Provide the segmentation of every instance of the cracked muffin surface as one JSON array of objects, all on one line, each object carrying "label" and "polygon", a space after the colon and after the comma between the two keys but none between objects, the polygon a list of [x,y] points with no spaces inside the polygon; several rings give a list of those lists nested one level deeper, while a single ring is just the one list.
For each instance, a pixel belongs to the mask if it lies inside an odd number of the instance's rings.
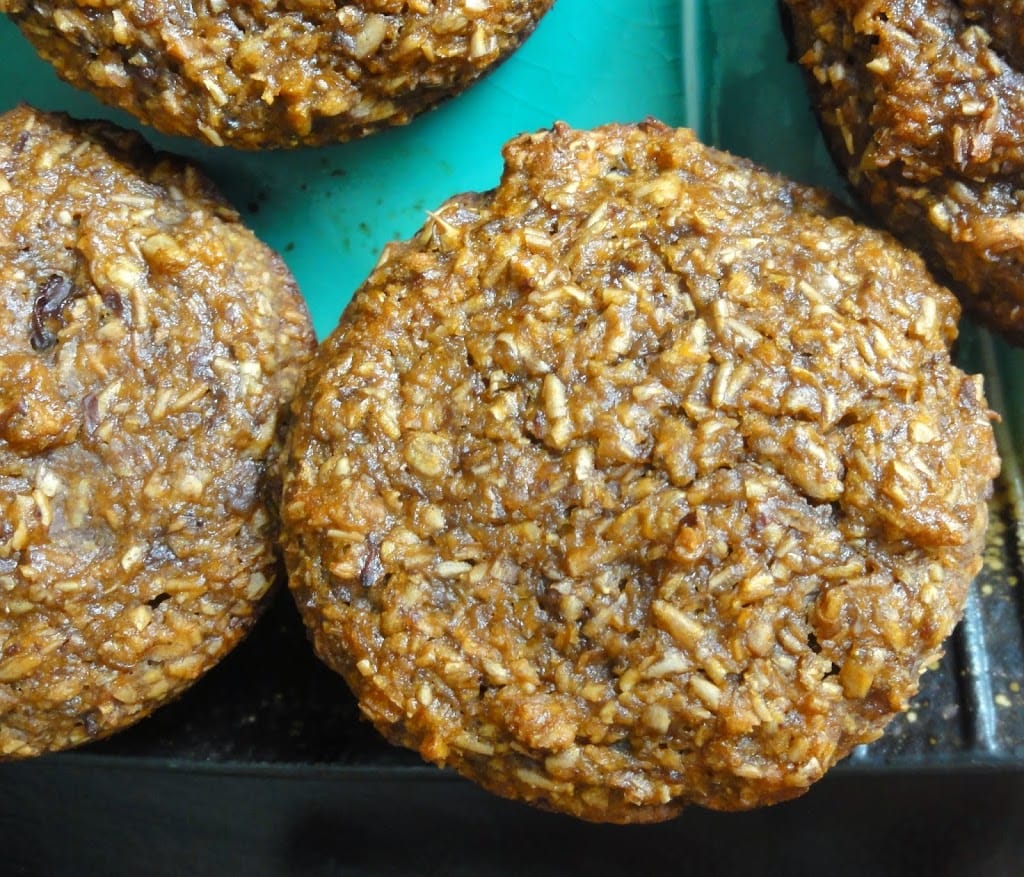
[{"label": "cracked muffin surface", "polygon": [[314,344],[312,325],[293,279],[278,257],[257,240],[194,167],[150,151],[137,136],[102,123],[83,123],[22,107],[0,116],[0,614],[0,759],[24,757],[97,739],[134,722],[179,693],[218,661],[251,628],[275,574],[276,519],[269,496],[275,477],[270,466],[280,448],[282,414]]},{"label": "cracked muffin surface", "polygon": [[458,93],[508,56],[532,31],[554,0],[367,0],[339,4],[329,0],[133,0],[127,2],[0,0],[0,11],[7,13],[62,78],[131,113],[164,133],[192,136],[212,145],[256,148],[310,145],[353,139],[386,126],[403,124],[446,97]]},{"label": "cracked muffin surface", "polygon": [[562,125],[508,143],[502,182],[491,192],[458,196],[442,205],[413,240],[390,244],[303,378],[284,455],[283,536],[291,586],[318,654],[350,683],[364,714],[385,736],[504,795],[594,820],[627,822],[666,819],[687,804],[738,810],[797,796],[855,745],[874,739],[917,690],[918,678],[955,624],[979,558],[997,456],[980,378],[966,375],[949,362],[959,305],[911,253],[886,234],[858,226],[823,195],[702,145],[689,132],[651,123],[578,131]]},{"label": "cracked muffin surface", "polygon": [[830,152],[861,200],[883,224],[926,257],[931,267],[949,281],[970,313],[1018,343],[1024,336],[1024,73],[1024,21],[1021,4],[974,0],[785,0],[793,49],[803,68]]}]

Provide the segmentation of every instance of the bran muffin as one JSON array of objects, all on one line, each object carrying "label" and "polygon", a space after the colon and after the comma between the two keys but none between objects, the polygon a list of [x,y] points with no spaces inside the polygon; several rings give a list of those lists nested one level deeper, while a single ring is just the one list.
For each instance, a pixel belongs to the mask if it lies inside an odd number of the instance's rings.
[{"label": "bran muffin", "polygon": [[385,126],[403,124],[449,95],[459,92],[507,57],[532,31],[554,0],[365,0],[341,4],[326,0],[277,0],[270,2],[139,0],[100,4],[89,0],[0,0],[0,11],[7,13],[63,79],[134,115],[163,132],[198,138],[209,144],[253,148],[313,145],[356,138]]},{"label": "bran muffin", "polygon": [[1021,75],[1024,28],[1020,3],[997,3],[992,0],[920,0],[786,0],[794,52],[805,69],[814,104],[832,156],[846,174],[855,193],[884,225],[925,256],[931,267],[949,281],[970,313],[1018,343],[1024,335],[1024,81]]},{"label": "bran muffin", "polygon": [[875,739],[918,688],[918,677],[953,628],[980,559],[990,488],[999,464],[981,383],[949,362],[959,306],[912,254],[887,235],[853,223],[828,197],[698,143],[692,133],[651,122],[578,131],[563,125],[511,141],[499,188],[445,202],[414,239],[390,245],[311,365],[296,397],[283,470],[283,539],[291,586],[318,655],[348,680],[366,717],[387,737],[504,795],[592,820],[632,822],[666,819],[688,804],[740,810],[797,796],[856,745]]},{"label": "bran muffin", "polygon": [[0,678],[0,759],[30,756],[100,738],[135,721],[183,690],[227,653],[252,625],[275,574],[276,517],[268,503],[284,410],[315,340],[305,306],[284,263],[250,233],[194,167],[150,151],[137,136],[101,123],[85,124],[22,107],[0,116]]}]

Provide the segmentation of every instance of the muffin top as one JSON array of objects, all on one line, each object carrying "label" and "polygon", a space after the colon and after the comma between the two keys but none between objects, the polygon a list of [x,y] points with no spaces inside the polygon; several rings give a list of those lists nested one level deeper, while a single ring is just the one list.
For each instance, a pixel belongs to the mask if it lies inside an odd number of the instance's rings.
[{"label": "muffin top", "polygon": [[986,524],[986,500],[998,463],[981,383],[949,362],[959,312],[955,299],[894,239],[843,217],[827,197],[700,144],[690,132],[649,123],[582,132],[563,125],[510,142],[500,187],[443,203],[415,239],[390,245],[311,365],[297,397],[286,458],[282,519],[291,584],[319,655],[348,679],[365,714],[386,736],[509,796],[591,819],[627,822],[666,818],[688,803],[737,810],[798,795],[855,745],[875,738],[916,689],[919,675],[959,616]]},{"label": "muffin top", "polygon": [[306,308],[284,263],[252,235],[193,167],[149,151],[137,136],[102,124],[84,124],[22,107],[0,117],[0,594],[0,758],[31,755],[101,737],[136,719],[185,688],[233,645],[249,627],[274,575],[275,520],[268,505],[268,462],[278,453],[281,415],[315,340]]},{"label": "muffin top", "polygon": [[403,124],[449,95],[458,93],[510,54],[532,31],[554,0],[366,0],[339,4],[329,0],[131,0],[113,3],[90,0],[0,0],[0,6],[65,80],[134,115],[163,132],[194,137],[212,145],[257,148],[313,145],[356,138],[387,125]]},{"label": "muffin top", "polygon": [[882,224],[926,258],[930,267],[951,284],[971,314],[1017,342],[1024,338],[1024,224],[1024,80],[1022,74],[1024,24],[1019,3],[998,3],[991,0],[899,0],[882,4],[861,0],[787,0],[794,53],[803,67],[830,151],[861,200]]}]

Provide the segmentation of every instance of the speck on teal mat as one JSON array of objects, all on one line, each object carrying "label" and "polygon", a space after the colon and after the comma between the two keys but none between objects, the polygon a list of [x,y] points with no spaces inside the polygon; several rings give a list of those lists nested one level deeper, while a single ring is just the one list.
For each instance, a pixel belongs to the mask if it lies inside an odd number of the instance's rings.
[{"label": "speck on teal mat", "polygon": [[654,116],[673,124],[683,123],[679,0],[558,0],[532,36],[504,64],[466,92],[408,125],[348,144],[286,152],[253,153],[207,148],[187,140],[164,137],[61,82],[6,19],[0,23],[0,44],[3,48],[0,110],[24,101],[43,109],[64,110],[78,117],[102,117],[141,130],[153,144],[198,159],[242,213],[248,224],[286,259],[307,299],[319,334],[330,332],[354,290],[368,274],[387,240],[413,235],[432,209],[452,194],[494,187],[501,173],[500,146],[517,133],[547,127],[559,119],[581,127]]}]

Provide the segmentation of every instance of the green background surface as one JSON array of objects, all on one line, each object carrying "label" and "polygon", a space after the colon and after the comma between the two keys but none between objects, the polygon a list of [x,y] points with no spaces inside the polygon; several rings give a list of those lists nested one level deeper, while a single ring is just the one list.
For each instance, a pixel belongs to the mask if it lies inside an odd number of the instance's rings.
[{"label": "green background surface", "polygon": [[755,160],[769,168],[803,182],[826,186],[842,196],[845,189],[827,154],[812,113],[800,69],[790,61],[777,2],[752,2],[745,0],[682,0],[684,11],[687,50],[682,69],[684,80],[693,80],[693,86],[686,89],[688,123],[697,129],[707,142]]}]

